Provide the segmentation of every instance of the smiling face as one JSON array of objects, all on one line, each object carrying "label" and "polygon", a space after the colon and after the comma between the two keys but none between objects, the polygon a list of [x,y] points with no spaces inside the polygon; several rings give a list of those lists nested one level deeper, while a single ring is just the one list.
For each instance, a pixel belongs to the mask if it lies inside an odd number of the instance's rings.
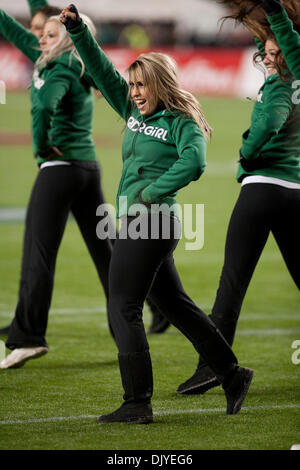
[{"label": "smiling face", "polygon": [[48,21],[45,25],[42,36],[40,39],[40,45],[43,55],[47,55],[48,54],[50,49],[54,47],[58,42],[60,39],[60,25],[55,21]]},{"label": "smiling face", "polygon": [[268,39],[265,44],[265,54],[266,54],[264,59],[263,62],[268,71],[268,75],[272,75],[278,72],[275,66],[275,60],[279,50],[280,50],[277,44],[272,40]]},{"label": "smiling face", "polygon": [[30,31],[34,34],[40,39],[42,37],[43,33],[44,26],[47,19],[47,18],[43,13],[39,12],[32,18],[30,27]]},{"label": "smiling face", "polygon": [[153,93],[150,91],[149,87],[144,84],[144,80],[142,76],[141,71],[137,69],[133,72],[130,73],[129,80],[130,96],[132,100],[136,105],[141,115],[145,116],[150,115],[154,113],[158,105],[158,99],[154,97]]}]

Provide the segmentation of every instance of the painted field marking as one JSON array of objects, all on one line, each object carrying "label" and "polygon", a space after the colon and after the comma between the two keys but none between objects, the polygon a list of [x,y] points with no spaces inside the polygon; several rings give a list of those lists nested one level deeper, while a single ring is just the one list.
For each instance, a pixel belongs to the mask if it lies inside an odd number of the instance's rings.
[{"label": "painted field marking", "polygon": [[[28,424],[33,423],[31,424],[37,423],[60,422],[77,420],[88,419],[94,419],[98,418],[99,414],[97,415],[86,415],[58,417],[38,418],[23,420],[6,420],[0,421],[0,425]],[[226,408],[197,408],[199,409],[177,410],[165,410],[154,412],[154,416],[161,416],[172,415],[185,414],[222,413],[226,411]],[[244,411],[273,410],[296,409],[300,408],[300,404],[284,404],[282,405],[268,405],[244,407],[241,409]]]},{"label": "painted field marking", "polygon": [[6,351],[5,345],[4,341],[0,341],[0,362],[5,359]]},{"label": "painted field marking", "polygon": [[[92,308],[68,308],[52,309],[50,310],[49,315],[70,315],[91,314],[102,314],[106,313],[106,307],[104,306],[98,306],[100,307]],[[12,311],[0,311],[0,317],[10,318],[14,317]]]},{"label": "painted field marking", "polygon": [[[106,314],[106,306],[100,304],[99,307],[85,308],[55,308],[50,310],[49,315],[69,315],[92,314]],[[299,315],[294,314],[274,313],[268,313],[270,314],[262,313],[242,313],[238,321],[249,320],[251,319],[256,320],[269,320],[277,319],[290,320],[294,320],[299,319]],[[13,317],[13,311],[7,311],[2,310],[4,311],[0,311],[0,318],[4,317],[8,318]],[[205,306],[199,304],[199,307],[208,311],[211,310],[211,306],[203,305]],[[146,304],[146,309],[150,311],[150,310]]]}]

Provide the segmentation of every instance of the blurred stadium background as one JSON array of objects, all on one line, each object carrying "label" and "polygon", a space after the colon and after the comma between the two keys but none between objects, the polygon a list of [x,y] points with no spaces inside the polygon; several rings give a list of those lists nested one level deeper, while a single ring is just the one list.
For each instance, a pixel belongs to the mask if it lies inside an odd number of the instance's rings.
[{"label": "blurred stadium background", "polygon": [[[179,384],[194,372],[197,357],[188,341],[172,326],[165,334],[149,336],[155,379],[153,402],[157,425],[137,430],[135,426],[99,427],[94,417],[120,406],[121,386],[115,346],[108,332],[105,309],[105,298],[94,268],[75,222],[70,219],[59,252],[47,337],[51,350],[45,358],[29,362],[23,369],[1,372],[0,401],[0,449],[276,449],[289,449],[292,444],[300,442],[299,415],[299,366],[292,362],[292,343],[300,337],[299,294],[289,275],[274,240],[270,237],[247,293],[234,345],[241,364],[255,369],[255,377],[244,407],[240,414],[231,418],[224,415],[224,395],[219,387],[202,396],[177,397],[175,392]],[[226,22],[220,32],[219,19],[228,12],[214,0],[152,0],[148,2],[132,0],[75,0],[79,10],[93,17],[98,29],[97,38],[121,73],[142,50],[162,50],[173,56],[178,62],[182,84],[198,96],[214,133],[208,148],[208,167],[203,177],[180,192],[179,202],[205,204],[205,242],[202,251],[187,251],[183,240],[175,251],[175,260],[187,292],[209,314],[213,303],[221,269],[227,224],[239,190],[235,177],[241,134],[249,125],[253,103],[247,97],[254,98],[263,79],[263,74],[253,67],[251,58],[255,49],[252,37],[242,28],[236,28],[232,22]],[[25,210],[37,169],[32,153],[30,130],[30,102],[28,90],[31,80],[32,66],[16,49],[0,38],[0,79],[7,87],[6,104],[0,106],[0,327],[6,326],[13,316],[18,292]],[[123,124],[103,99],[96,99],[93,132],[102,169],[104,191],[108,202],[114,204],[121,168],[120,150]],[[29,11],[26,0],[0,0],[0,7],[23,23],[27,27],[29,23]],[[50,0],[51,5],[66,6],[66,0]],[[147,329],[151,318],[146,306],[145,323]]]},{"label": "blurred stadium background", "polygon": [[[228,12],[227,8],[211,0],[153,0],[149,2],[114,0],[79,0],[75,2],[81,11],[91,16],[97,25],[97,38],[119,70],[123,71],[137,54],[137,50],[162,49],[174,57],[178,62],[182,86],[199,95],[254,96],[262,79],[261,74],[252,66],[250,58],[253,53],[253,39],[243,27],[236,27],[232,21],[226,21],[221,29],[220,18]],[[4,80],[8,89],[27,87],[30,82],[30,66],[20,53],[1,40],[0,49],[0,79]],[[29,24],[29,10],[26,1],[18,1],[0,0],[0,6],[26,26]],[[64,6],[68,3],[63,0],[52,1],[52,5]]]}]

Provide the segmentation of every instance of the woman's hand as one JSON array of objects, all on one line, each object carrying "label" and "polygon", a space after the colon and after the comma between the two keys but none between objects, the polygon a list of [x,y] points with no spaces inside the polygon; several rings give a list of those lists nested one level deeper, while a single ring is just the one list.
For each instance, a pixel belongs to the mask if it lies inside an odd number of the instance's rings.
[{"label": "woman's hand", "polygon": [[268,166],[267,161],[263,157],[259,156],[253,159],[247,159],[245,158],[240,149],[240,157],[239,162],[244,170],[248,172],[253,172],[251,171],[259,170]]},{"label": "woman's hand", "polygon": [[62,11],[60,16],[60,20],[65,26],[68,31],[69,31],[75,28],[81,24],[82,20],[76,7],[74,4],[70,4],[69,6],[65,7]]},{"label": "woman's hand", "polygon": [[44,159],[49,161],[51,160],[55,160],[58,156],[61,157],[64,155],[58,147],[54,146],[52,148],[46,151],[42,152],[37,152],[35,156],[38,157],[40,157]]},{"label": "woman's hand", "polygon": [[63,154],[59,148],[55,146],[53,146],[52,149],[53,153],[57,156],[63,156]]},{"label": "woman's hand", "polygon": [[143,188],[139,193],[138,195],[139,203],[144,205],[149,208],[151,208],[151,204],[144,201],[142,197],[142,193],[145,188]]}]

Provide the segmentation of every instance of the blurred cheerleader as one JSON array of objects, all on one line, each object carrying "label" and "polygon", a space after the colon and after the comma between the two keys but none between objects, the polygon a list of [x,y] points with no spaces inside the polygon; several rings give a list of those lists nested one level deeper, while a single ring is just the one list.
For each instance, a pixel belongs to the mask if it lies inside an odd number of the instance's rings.
[{"label": "blurred cheerleader", "polygon": [[[0,363],[0,369],[22,366],[27,360],[44,355],[49,351],[45,337],[53,288],[56,259],[69,213],[73,214],[95,265],[105,293],[108,299],[108,273],[112,250],[110,239],[101,240],[97,238],[95,228],[100,219],[96,217],[96,208],[105,202],[100,182],[100,170],[92,137],[93,99],[92,87],[93,83],[63,26],[56,15],[46,21],[40,40],[2,10],[0,10],[0,33],[18,48],[35,66],[31,89],[33,146],[39,170],[27,209],[19,297],[13,321],[8,333],[7,348],[14,350]],[[94,25],[89,18],[84,17],[91,30],[95,33]]]},{"label": "blurred cheerleader", "polygon": [[[255,56],[255,62],[262,61],[267,72],[266,81],[260,89],[252,115],[250,128],[243,134],[237,178],[242,186],[240,194],[230,219],[225,246],[225,258],[216,298],[212,310],[211,318],[228,342],[232,345],[243,300],[256,266],[270,233],[274,236],[289,271],[296,285],[300,290],[300,251],[299,247],[300,233],[299,224],[295,224],[300,214],[300,105],[293,102],[293,76],[287,65],[270,28],[260,3],[252,1],[227,1],[222,2],[234,6],[234,11],[228,18],[233,18],[245,24],[257,38],[260,50]],[[179,386],[178,394],[201,394],[218,385],[219,381],[201,356],[196,371],[193,376]]]}]

